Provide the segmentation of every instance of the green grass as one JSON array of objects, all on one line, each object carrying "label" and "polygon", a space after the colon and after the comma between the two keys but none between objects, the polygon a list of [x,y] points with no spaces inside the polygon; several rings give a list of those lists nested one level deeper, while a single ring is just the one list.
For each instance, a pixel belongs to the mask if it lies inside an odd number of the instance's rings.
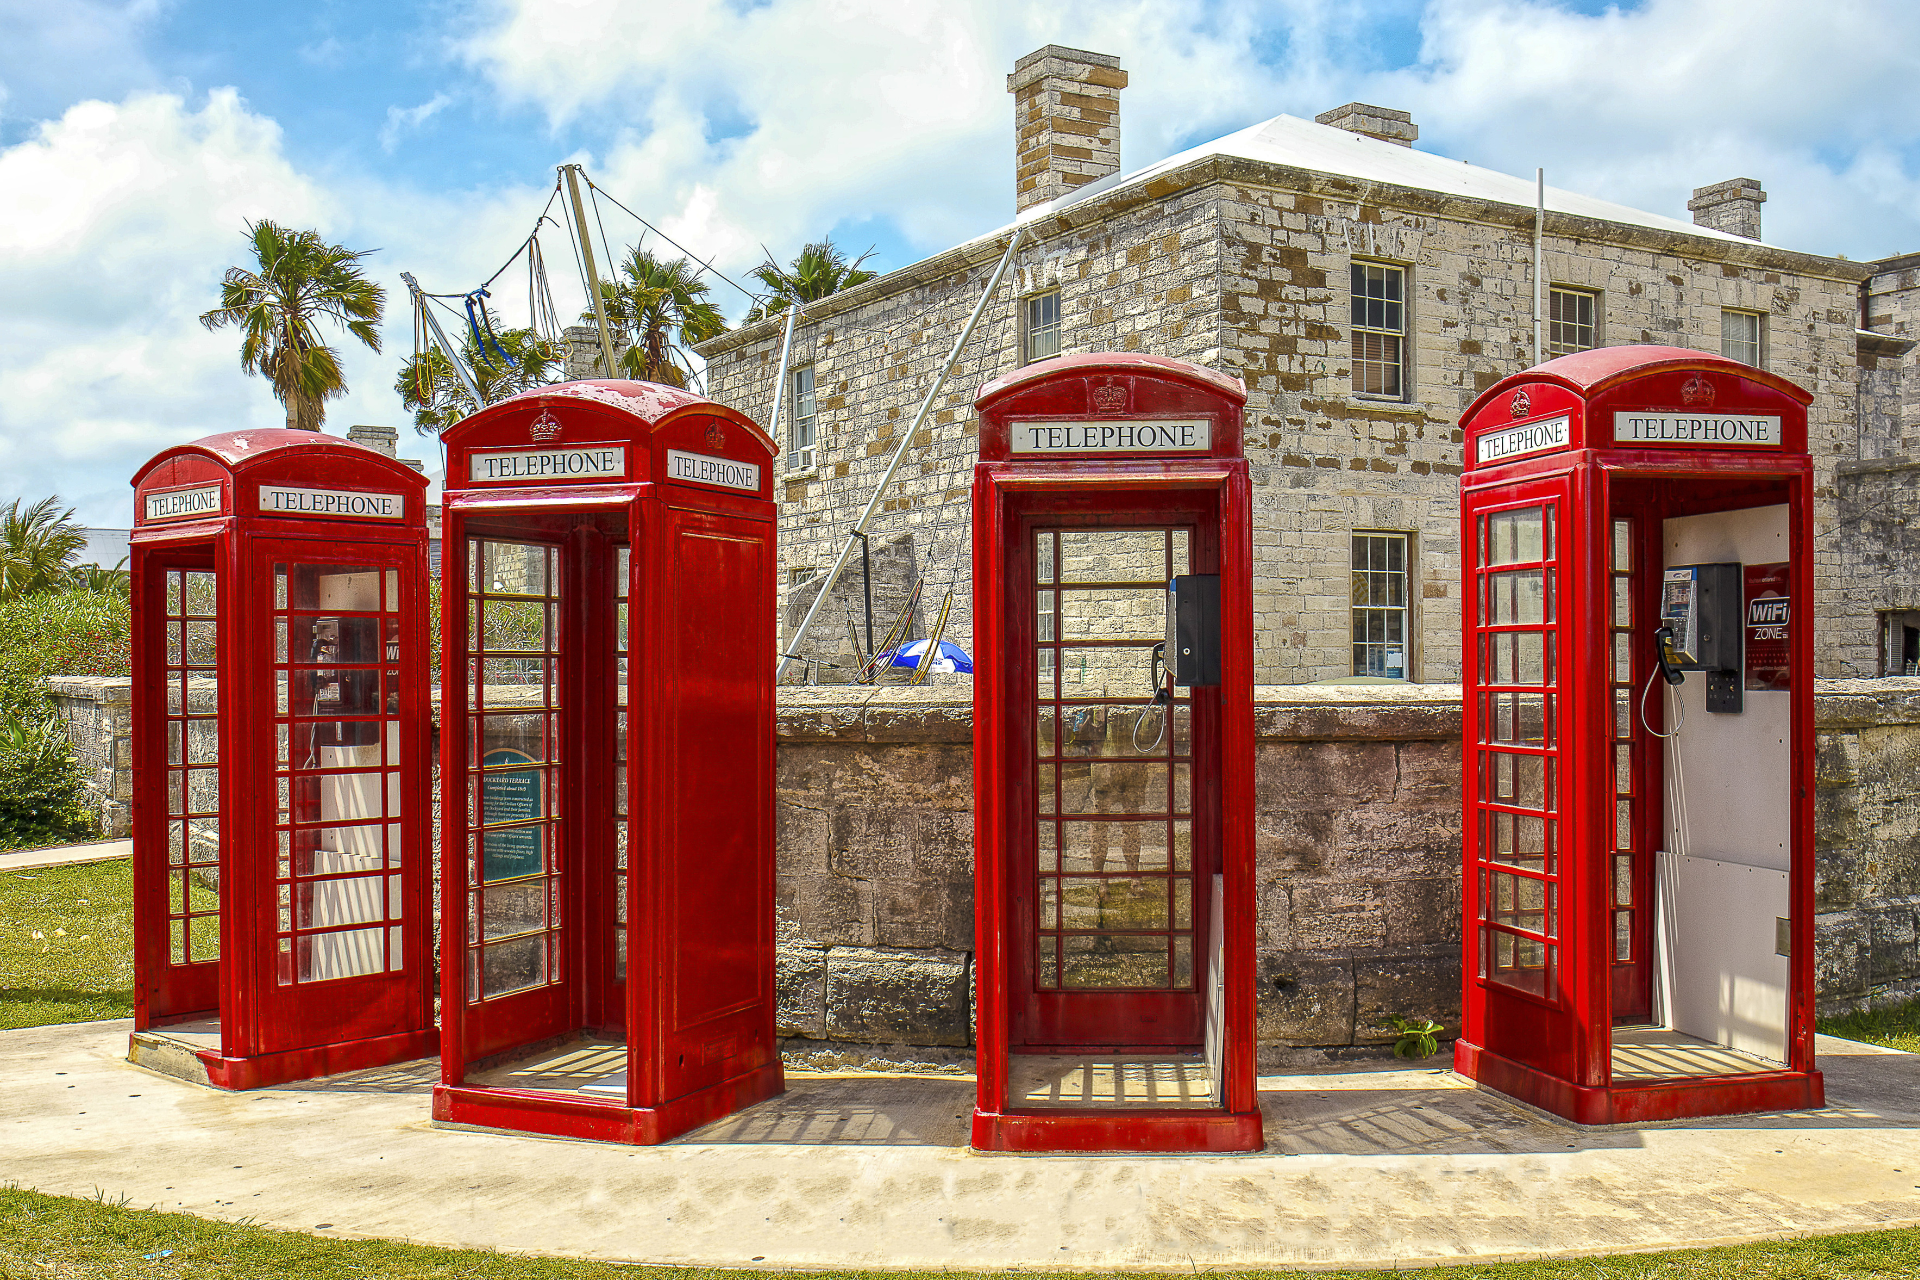
[{"label": "green grass", "polygon": [[[593,1280],[642,1274],[667,1280],[765,1276],[765,1272],[649,1267],[643,1272],[611,1263],[444,1249],[386,1241],[343,1240],[132,1208],[103,1195],[94,1200],[49,1196],[16,1188],[0,1188],[0,1278],[56,1276],[71,1280],[99,1277],[204,1277],[228,1280],[391,1278],[395,1280]],[[1897,1230],[1698,1250],[1571,1260],[1403,1269],[1393,1274],[1435,1280],[1850,1280],[1913,1275],[1920,1269],[1920,1230]],[[786,1276],[912,1280],[954,1280],[987,1272],[781,1271]],[[1379,1275],[1375,1272],[1310,1272],[1323,1280]],[[1265,1270],[1232,1273],[1252,1277],[1287,1274]],[[1077,1273],[1020,1270],[1029,1277]]]},{"label": "green grass", "polygon": [[0,873],[0,1029],[132,1016],[133,1007],[132,871],[130,858],[94,864]]},{"label": "green grass", "polygon": [[1867,1011],[1857,1011],[1838,1018],[1819,1020],[1816,1025],[1818,1031],[1823,1034],[1870,1043],[1907,1052],[1920,1053],[1920,997],[1900,1004]]}]

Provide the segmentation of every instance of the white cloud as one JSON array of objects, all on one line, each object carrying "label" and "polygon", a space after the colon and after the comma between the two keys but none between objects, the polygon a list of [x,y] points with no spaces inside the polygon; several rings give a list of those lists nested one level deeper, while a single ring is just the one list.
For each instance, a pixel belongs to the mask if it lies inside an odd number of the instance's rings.
[{"label": "white cloud", "polygon": [[453,100],[449,94],[437,93],[429,101],[410,108],[391,106],[387,108],[385,124],[380,133],[380,143],[383,150],[390,154],[395,150],[403,135],[417,130],[427,121],[447,107]]},{"label": "white cloud", "polygon": [[[400,426],[403,448],[438,464],[435,442],[414,436],[391,388],[409,343],[410,311],[397,273],[411,268],[428,288],[466,287],[490,273],[531,228],[546,193],[538,187],[425,195],[368,180],[303,172],[285,156],[280,128],[250,110],[232,89],[219,89],[196,107],[171,94],[139,94],[118,103],[83,102],[0,154],[0,350],[0,499],[58,491],[91,525],[124,526],[128,520],[131,472],[159,449],[220,431],[284,425],[284,414],[264,380],[241,373],[235,330],[205,331],[196,318],[217,303],[218,283],[226,267],[249,260],[243,225],[260,217],[319,230],[331,240],[379,250],[364,266],[389,294],[385,353],[375,354],[343,334],[336,340],[351,392],[328,407],[328,430],[341,434],[356,420]],[[495,287],[509,322],[522,323],[524,275],[510,272]],[[581,304],[561,279],[563,313]]]}]

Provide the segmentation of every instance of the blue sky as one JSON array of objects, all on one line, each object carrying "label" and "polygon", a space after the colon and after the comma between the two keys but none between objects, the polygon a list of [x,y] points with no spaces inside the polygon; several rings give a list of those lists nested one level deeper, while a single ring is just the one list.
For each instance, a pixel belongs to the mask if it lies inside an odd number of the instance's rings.
[{"label": "blue sky", "polygon": [[[1003,79],[1016,57],[1049,41],[1118,54],[1132,79],[1123,97],[1123,162],[1128,169],[1282,112],[1303,117],[1354,99],[1412,111],[1425,150],[1520,174],[1544,164],[1551,184],[1682,218],[1691,188],[1734,176],[1755,176],[1768,188],[1767,241],[1865,259],[1920,249],[1920,7],[1901,0],[1650,0],[1617,6],[1570,0],[1069,0],[1018,9],[984,0],[696,0],[496,0],[405,4],[318,0],[297,6],[155,0],[0,0],[0,491],[0,502],[58,491],[93,525],[127,524],[127,475],[157,449],[218,430],[276,425],[283,416],[262,382],[240,373],[234,336],[198,327],[248,218],[271,217],[377,253],[368,268],[398,296],[401,269],[441,292],[473,287],[528,233],[563,161],[580,161],[605,188],[740,279],[766,247],[784,259],[823,230],[888,270],[1008,221],[1012,211],[1011,103]],[[404,302],[390,306],[385,355],[344,348],[352,393],[329,408],[330,430],[365,421],[408,427],[391,383],[411,333]],[[548,246],[563,312],[581,301],[560,238]],[[525,309],[525,285],[496,291],[510,321]],[[640,228],[608,209],[608,235],[629,243]],[[713,296],[736,317],[744,300],[719,284]]]}]

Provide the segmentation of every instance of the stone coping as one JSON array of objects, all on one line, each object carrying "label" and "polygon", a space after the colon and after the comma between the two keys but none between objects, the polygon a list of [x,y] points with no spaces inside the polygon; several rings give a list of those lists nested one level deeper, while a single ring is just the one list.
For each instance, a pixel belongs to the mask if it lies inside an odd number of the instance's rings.
[{"label": "stone coping", "polygon": [[[1457,739],[1461,733],[1461,686],[1457,684],[1417,685],[1268,685],[1255,687],[1256,736],[1263,739],[1439,741]],[[964,684],[941,686],[781,686],[778,692],[777,734],[782,740],[862,742],[970,742],[972,733],[972,688]],[[1920,676],[1816,680],[1816,723],[1822,731],[1920,722]],[[123,704],[131,700],[129,677],[58,676],[47,679],[52,694],[98,703]],[[437,722],[440,690],[432,691]]]}]

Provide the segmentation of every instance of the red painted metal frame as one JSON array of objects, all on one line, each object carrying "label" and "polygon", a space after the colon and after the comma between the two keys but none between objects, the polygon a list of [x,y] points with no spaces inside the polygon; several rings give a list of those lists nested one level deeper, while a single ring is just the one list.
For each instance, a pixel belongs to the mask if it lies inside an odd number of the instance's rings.
[{"label": "red painted metal frame", "polygon": [[[135,524],[131,535],[135,1032],[215,1015],[220,1019],[221,1047],[196,1052],[214,1086],[247,1089],[422,1057],[437,1051],[431,960],[431,771],[425,477],[388,457],[337,437],[301,431],[267,430],[216,435],[159,453],[134,475]],[[403,967],[400,971],[283,986],[277,982],[275,792],[274,563],[343,563],[398,571],[402,636],[412,658],[401,676]],[[218,715],[220,960],[177,967],[168,960],[168,817],[163,575],[170,568],[201,569],[216,576]],[[263,514],[258,496],[264,484],[402,495],[404,510],[399,520]],[[221,491],[219,510],[180,520],[148,520],[145,500],[153,494],[213,486]]]},{"label": "red painted metal frame", "polygon": [[[971,1144],[980,1150],[1253,1152],[1264,1145],[1255,1092],[1251,483],[1240,445],[1245,389],[1235,380],[1184,362],[1130,354],[1067,356],[1025,368],[984,386],[975,400],[981,419],[980,455],[973,488],[976,844],[977,1098]],[[1020,626],[1007,616],[1008,592],[1033,579],[1024,529],[1037,518],[1061,516],[1063,525],[1091,523],[1097,511],[1110,523],[1164,524],[1169,511],[1204,522],[1217,544],[1221,591],[1222,678],[1217,717],[1219,868],[1224,876],[1224,1106],[1205,1110],[1141,1109],[1019,1110],[1008,1104],[1014,947],[1024,936],[1015,917],[1015,824],[1028,820],[1029,770],[1014,776],[1015,735],[1031,733],[1032,652],[1019,644]],[[1211,448],[1188,456],[1013,457],[1008,432],[1014,418],[1072,422],[1207,418]],[[1195,698],[1195,733],[1202,731],[1204,698]]]},{"label": "red painted metal frame", "polygon": [[[1814,1057],[1813,961],[1814,913],[1812,609],[1804,602],[1791,612],[1791,824],[1789,890],[1792,935],[1788,998],[1788,1060],[1784,1068],[1735,1075],[1614,1083],[1611,1073],[1613,994],[1610,878],[1612,846],[1611,520],[1630,513],[1645,521],[1636,555],[1658,548],[1659,521],[1673,516],[1778,504],[1788,506],[1792,593],[1801,602],[1812,601],[1811,463],[1806,450],[1808,393],[1784,379],[1724,358],[1672,347],[1611,347],[1560,358],[1503,380],[1477,398],[1462,418],[1468,467],[1462,479],[1464,736],[1463,741],[1463,1027],[1455,1052],[1455,1069],[1487,1086],[1587,1125],[1821,1106],[1825,1095]],[[1476,571],[1480,553],[1475,522],[1486,510],[1559,498],[1561,767],[1559,975],[1546,999],[1480,978],[1476,799],[1480,791]],[[1782,444],[1760,448],[1624,447],[1612,440],[1614,410],[1703,413],[1705,408],[1781,416]],[[1475,463],[1480,435],[1564,415],[1570,419],[1567,445],[1502,462]],[[1650,753],[1643,775],[1642,849],[1664,848],[1658,753]],[[1636,608],[1656,608],[1655,559],[1643,558]],[[1646,656],[1634,654],[1635,689],[1647,677]]]},{"label": "red painted metal frame", "polygon": [[[611,648],[612,602],[580,588],[611,581],[611,547],[623,538],[630,545],[628,703],[628,963],[625,983],[614,981],[611,954],[612,840],[597,840],[578,819],[560,843],[573,869],[567,978],[535,1016],[482,1026],[469,999],[466,939],[456,923],[443,946],[442,1080],[433,1093],[437,1121],[635,1144],[659,1143],[784,1090],[773,1025],[775,510],[771,463],[778,450],[756,423],[729,408],[672,387],[609,379],[549,386],[493,405],[450,428],[443,558],[442,903],[449,921],[464,920],[468,901],[466,538],[517,537],[557,543],[574,587],[562,637],[576,664]],[[475,1065],[525,1056],[584,1029],[625,1036],[628,1092],[623,1102],[468,1082]],[[625,474],[593,483],[466,480],[474,453],[560,450],[589,443],[626,448]],[[575,716],[564,747],[575,815],[612,814],[612,765],[594,759],[579,713],[612,716],[614,692],[583,675],[573,684]],[[751,464],[761,469],[751,492],[673,479],[669,450]]]}]

